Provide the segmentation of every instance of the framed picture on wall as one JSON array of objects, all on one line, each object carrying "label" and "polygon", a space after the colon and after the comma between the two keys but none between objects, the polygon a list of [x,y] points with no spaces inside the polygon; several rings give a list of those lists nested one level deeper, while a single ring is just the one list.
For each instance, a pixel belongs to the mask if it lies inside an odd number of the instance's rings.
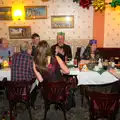
[{"label": "framed picture on wall", "polygon": [[12,20],[12,7],[0,7],[0,20]]},{"label": "framed picture on wall", "polygon": [[72,15],[70,16],[66,15],[63,15],[59,16],[51,16],[51,28],[53,29],[66,28],[74,28],[74,16]]},{"label": "framed picture on wall", "polygon": [[25,6],[25,15],[26,19],[46,19],[47,17],[47,6]]},{"label": "framed picture on wall", "polygon": [[9,26],[9,38],[12,39],[26,39],[31,38],[31,27],[29,26]]}]

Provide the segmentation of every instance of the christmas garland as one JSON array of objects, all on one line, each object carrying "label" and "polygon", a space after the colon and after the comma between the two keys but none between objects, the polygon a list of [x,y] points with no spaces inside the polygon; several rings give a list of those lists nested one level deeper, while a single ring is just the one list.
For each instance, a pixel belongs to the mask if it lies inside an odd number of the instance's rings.
[{"label": "christmas garland", "polygon": [[92,3],[93,8],[94,6],[95,11],[99,11],[98,10],[102,12],[104,9],[105,11],[105,6],[110,4],[112,8],[113,6],[114,8],[118,6],[120,6],[120,0],[111,0],[113,1],[109,3],[105,3],[105,0],[73,0],[73,2],[79,3],[79,5],[83,8],[87,8],[88,10],[90,6]]},{"label": "christmas garland", "polygon": [[114,8],[118,6],[120,6],[120,0],[112,0],[112,2],[108,4],[111,4],[111,7],[115,7]]},{"label": "christmas garland", "polygon": [[89,9],[90,5],[92,0],[80,0],[79,4],[81,7]]}]

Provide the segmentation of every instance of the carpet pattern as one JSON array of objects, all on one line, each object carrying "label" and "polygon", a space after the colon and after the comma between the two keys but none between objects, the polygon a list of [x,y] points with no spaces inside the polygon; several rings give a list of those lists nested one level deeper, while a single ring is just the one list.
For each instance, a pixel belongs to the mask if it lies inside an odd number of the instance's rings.
[{"label": "carpet pattern", "polygon": [[[81,98],[80,91],[78,88],[75,93],[76,107],[71,109],[68,111],[67,112],[67,120],[89,120],[89,109],[87,101],[87,99],[84,100],[84,104],[85,105],[81,106]],[[39,93],[35,104],[37,108],[36,110],[31,109],[32,114],[33,118],[33,120],[43,120],[44,112],[44,102],[42,98],[40,93]],[[51,105],[50,110],[48,112],[47,116],[47,120],[64,120],[63,114],[62,111],[58,110],[57,111],[55,110],[53,105]],[[18,114],[16,120],[29,120],[28,111],[26,110],[24,105],[22,104],[18,104],[17,107],[17,112]],[[5,94],[1,95],[0,96],[0,120],[2,120],[2,116],[5,111],[9,111],[9,108],[7,98],[6,99]],[[120,120],[120,109],[117,115],[117,120]]]}]

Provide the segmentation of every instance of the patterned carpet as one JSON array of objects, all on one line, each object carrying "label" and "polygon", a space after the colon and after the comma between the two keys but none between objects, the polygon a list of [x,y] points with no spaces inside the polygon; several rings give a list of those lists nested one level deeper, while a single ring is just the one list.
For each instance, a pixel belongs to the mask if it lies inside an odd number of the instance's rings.
[{"label": "patterned carpet", "polygon": [[[77,89],[75,93],[76,107],[71,109],[68,111],[67,112],[67,120],[89,120],[89,113],[87,101],[86,99],[84,102],[83,108],[81,105],[81,98],[79,89]],[[37,109],[35,110],[31,109],[32,112],[33,120],[43,120],[44,112],[44,107],[43,100],[40,93],[39,94],[36,101],[36,105]],[[59,110],[56,111],[52,105],[47,115],[47,120],[64,120],[63,113]],[[18,104],[17,110],[18,114],[17,118],[15,119],[18,120],[29,120],[28,112],[25,108],[25,106],[21,104]],[[2,120],[2,116],[5,111],[9,111],[8,102],[5,96],[3,95],[1,95],[0,98],[0,120]],[[117,120],[120,120],[120,110],[117,116]]]}]

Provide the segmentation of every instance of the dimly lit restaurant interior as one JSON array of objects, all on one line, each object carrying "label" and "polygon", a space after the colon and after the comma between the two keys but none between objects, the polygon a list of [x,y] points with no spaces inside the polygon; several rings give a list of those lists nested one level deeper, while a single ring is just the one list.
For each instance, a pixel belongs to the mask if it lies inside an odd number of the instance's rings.
[{"label": "dimly lit restaurant interior", "polygon": [[0,120],[120,120],[120,46],[120,0],[0,0]]}]

